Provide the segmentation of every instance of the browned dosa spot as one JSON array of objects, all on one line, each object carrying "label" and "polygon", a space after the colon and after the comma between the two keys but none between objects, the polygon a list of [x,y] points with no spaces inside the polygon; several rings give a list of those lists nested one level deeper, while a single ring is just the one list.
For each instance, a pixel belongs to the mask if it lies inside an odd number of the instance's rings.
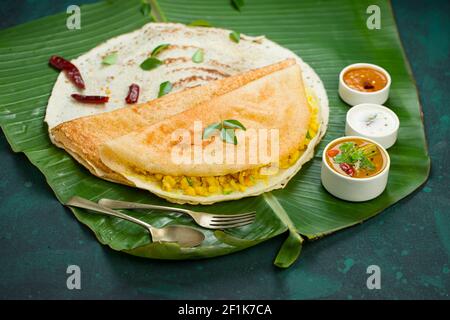
[{"label": "browned dosa spot", "polygon": [[168,58],[164,60],[164,64],[167,65],[178,62],[186,62],[190,59],[186,57],[176,57],[174,58]]},{"label": "browned dosa spot", "polygon": [[173,85],[174,87],[178,87],[190,82],[201,81],[201,80],[206,81],[218,80],[218,78],[217,77],[203,76],[195,76],[195,75],[176,81]]},{"label": "browned dosa spot", "polygon": [[228,77],[231,75],[227,73],[216,69],[201,67],[187,67],[185,68],[179,68],[172,70],[172,72],[187,71],[192,70],[196,70],[201,71],[212,74],[222,77]]},{"label": "browned dosa spot", "polygon": [[180,49],[184,50],[191,49],[195,49],[199,48],[197,46],[187,45],[179,45],[171,44],[166,50]]},{"label": "browned dosa spot", "polygon": [[234,68],[229,65],[222,63],[216,60],[209,60],[209,63],[215,66],[224,67],[222,68],[230,69],[234,70]]}]

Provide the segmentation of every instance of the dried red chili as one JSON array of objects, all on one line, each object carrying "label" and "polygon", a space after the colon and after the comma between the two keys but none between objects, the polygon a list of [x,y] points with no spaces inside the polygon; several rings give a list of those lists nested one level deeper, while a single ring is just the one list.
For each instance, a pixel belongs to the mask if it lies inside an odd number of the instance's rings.
[{"label": "dried red chili", "polygon": [[83,103],[94,104],[101,104],[105,103],[109,101],[109,97],[107,96],[89,96],[77,94],[72,94],[71,96],[76,100]]},{"label": "dried red chili", "polygon": [[61,57],[57,56],[52,56],[49,61],[50,64],[57,69],[65,71],[68,77],[78,88],[83,89],[85,88],[85,84],[80,72],[76,66],[74,65],[69,61]]},{"label": "dried red chili", "polygon": [[347,175],[352,176],[353,176],[355,172],[353,167],[350,165],[346,163],[342,163],[339,165],[340,167]]},{"label": "dried red chili", "polygon": [[129,88],[129,91],[127,96],[125,99],[128,104],[133,104],[137,102],[139,97],[140,88],[139,87],[137,84],[131,84]]}]

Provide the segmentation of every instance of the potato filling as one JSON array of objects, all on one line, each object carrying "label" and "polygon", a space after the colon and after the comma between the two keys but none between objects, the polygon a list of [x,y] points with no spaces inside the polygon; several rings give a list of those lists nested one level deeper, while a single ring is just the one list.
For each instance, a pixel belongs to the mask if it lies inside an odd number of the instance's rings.
[{"label": "potato filling", "polygon": [[[194,176],[172,176],[168,175],[144,173],[145,177],[150,180],[158,183],[162,190],[171,192],[176,191],[191,196],[205,196],[221,194],[229,194],[238,191],[242,192],[254,185],[259,181],[267,182],[269,176],[262,174],[263,165],[262,167],[247,170],[231,174],[219,176],[196,177]],[[317,135],[319,129],[318,114],[318,106],[316,98],[308,94],[308,106],[311,112],[311,118],[305,139],[299,147],[285,158],[280,160],[280,169],[286,169],[293,165],[299,159],[306,149],[311,140]]]}]

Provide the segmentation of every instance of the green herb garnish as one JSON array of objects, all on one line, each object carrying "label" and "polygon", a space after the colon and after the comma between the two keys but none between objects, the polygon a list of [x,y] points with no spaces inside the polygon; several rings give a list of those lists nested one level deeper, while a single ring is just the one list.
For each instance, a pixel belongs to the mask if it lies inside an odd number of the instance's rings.
[{"label": "green herb garnish", "polygon": [[241,129],[245,131],[246,129],[243,125],[242,123],[237,120],[229,119],[231,120],[224,120],[223,123],[223,127],[230,129]]},{"label": "green herb garnish", "polygon": [[310,134],[309,130],[307,130],[306,137],[306,138],[311,140],[312,138]]},{"label": "green herb garnish", "polygon": [[151,53],[151,57],[155,57],[160,53],[165,50],[169,47],[169,44],[161,44],[154,48],[152,52]]},{"label": "green herb garnish", "polygon": [[142,62],[140,66],[142,69],[147,71],[152,70],[163,64],[163,61],[159,60],[156,56],[169,47],[169,44],[161,44],[154,48],[151,53],[151,56]]},{"label": "green herb garnish", "polygon": [[221,130],[222,128],[222,124],[223,123],[219,122],[210,125],[204,129],[203,135],[203,139],[207,139],[217,130]]},{"label": "green herb garnish", "polygon": [[160,60],[154,57],[149,57],[141,63],[140,67],[144,70],[148,71],[156,68],[162,64],[164,63]]},{"label": "green herb garnish", "polygon": [[118,58],[118,56],[117,52],[114,52],[104,57],[102,61],[102,64],[107,65],[112,65],[116,63]]},{"label": "green herb garnish", "polygon": [[240,39],[240,33],[235,31],[234,31],[229,34],[229,38],[234,42],[239,43]]},{"label": "green herb garnish", "polygon": [[158,96],[158,98],[163,96],[167,94],[171,91],[173,87],[171,83],[168,81],[161,83],[160,86]]},{"label": "green herb garnish", "polygon": [[336,156],[332,159],[338,164],[345,163],[353,165],[358,168],[373,170],[375,169],[375,166],[372,162],[368,157],[376,154],[376,146],[372,144],[367,145],[362,147],[358,147],[355,142],[344,142],[338,149],[342,152]]},{"label": "green herb garnish", "polygon": [[204,50],[202,49],[198,49],[194,54],[192,57],[192,61],[195,63],[199,63],[203,62],[204,58]]},{"label": "green herb garnish", "polygon": [[203,134],[203,139],[207,139],[216,131],[220,131],[220,136],[223,142],[234,144],[237,145],[238,142],[235,134],[235,130],[238,129],[246,130],[245,126],[237,120],[230,119],[228,120],[224,120],[220,122],[214,123],[205,128]]},{"label": "green herb garnish", "polygon": [[208,27],[212,27],[213,25],[208,22],[208,21],[200,19],[193,21],[187,25],[189,26],[193,26]]},{"label": "green herb garnish", "polygon": [[238,142],[235,133],[234,129],[229,129],[223,128],[220,133],[221,139],[227,143],[237,145]]},{"label": "green herb garnish", "polygon": [[231,4],[236,10],[241,11],[241,9],[245,4],[244,0],[231,0]]}]

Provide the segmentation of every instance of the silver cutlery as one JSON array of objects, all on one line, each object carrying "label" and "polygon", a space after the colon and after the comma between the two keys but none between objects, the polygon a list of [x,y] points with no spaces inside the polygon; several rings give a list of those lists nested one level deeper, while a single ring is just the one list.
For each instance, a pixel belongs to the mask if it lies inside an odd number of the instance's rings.
[{"label": "silver cutlery", "polygon": [[180,208],[155,205],[131,202],[115,200],[103,198],[99,200],[99,204],[110,209],[153,209],[160,210],[183,213],[192,217],[197,224],[205,228],[212,229],[224,229],[244,226],[250,224],[254,221],[256,214],[254,211],[240,214],[227,215],[221,214],[212,214],[203,212],[199,212]]},{"label": "silver cutlery", "polygon": [[83,198],[77,196],[70,199],[66,204],[66,205],[90,210],[123,219],[137,224],[145,228],[151,236],[153,242],[175,242],[184,247],[194,247],[200,245],[205,238],[203,233],[193,228],[185,226],[168,226],[161,228],[156,228],[145,222],[117,211],[111,209]]}]

